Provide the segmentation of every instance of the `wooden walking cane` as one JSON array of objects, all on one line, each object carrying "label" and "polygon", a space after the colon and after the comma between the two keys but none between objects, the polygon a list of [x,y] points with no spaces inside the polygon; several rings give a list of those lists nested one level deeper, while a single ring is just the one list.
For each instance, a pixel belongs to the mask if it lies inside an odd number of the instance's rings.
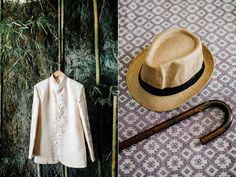
[{"label": "wooden walking cane", "polygon": [[210,100],[194,107],[176,116],[157,125],[139,134],[124,141],[119,144],[119,151],[121,151],[153,135],[170,127],[173,125],[182,121],[197,113],[202,111],[208,108],[217,107],[221,109],[225,114],[224,116],[224,120],[221,126],[213,131],[204,136],[200,138],[200,143],[205,144],[222,134],[229,128],[232,122],[233,118],[232,111],[228,105],[222,101],[216,100]]}]

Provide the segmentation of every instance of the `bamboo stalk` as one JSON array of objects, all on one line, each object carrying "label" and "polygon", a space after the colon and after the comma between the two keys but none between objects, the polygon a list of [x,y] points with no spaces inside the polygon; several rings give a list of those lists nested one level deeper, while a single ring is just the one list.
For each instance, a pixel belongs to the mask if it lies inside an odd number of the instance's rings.
[{"label": "bamboo stalk", "polygon": [[61,0],[61,19],[60,26],[61,24],[60,29],[61,27],[60,33],[61,37],[60,41],[61,47],[60,49],[61,53],[61,62],[59,64],[59,69],[61,69],[64,73],[64,60],[65,62],[64,58],[65,60],[64,49],[64,0]]},{"label": "bamboo stalk", "polygon": [[117,119],[118,103],[118,97],[116,94],[113,98],[113,119],[112,136],[112,177],[116,177],[117,157]]},{"label": "bamboo stalk", "polygon": [[42,165],[41,164],[37,164],[37,173],[38,173],[37,177],[42,177]]},{"label": "bamboo stalk", "polygon": [[63,172],[62,176],[64,177],[68,177],[68,168],[67,167],[63,165]]},{"label": "bamboo stalk", "polygon": [[62,69],[61,68],[61,41],[60,43],[61,39],[61,0],[58,0],[58,70]]},{"label": "bamboo stalk", "polygon": [[[64,0],[58,0],[58,33],[59,37],[58,58],[58,70],[62,70],[60,71],[64,72],[64,61],[65,57],[64,52]],[[68,177],[68,168],[64,165],[63,164],[62,176],[64,177]]]},{"label": "bamboo stalk", "polygon": [[98,15],[97,0],[93,0],[94,17],[94,39],[95,51],[96,67],[96,85],[99,86],[100,84],[100,64],[99,47],[99,36],[98,19]]},{"label": "bamboo stalk", "polygon": [[[99,30],[98,17],[98,13],[97,0],[93,0],[93,4],[94,18],[94,43],[95,51],[96,69],[96,86],[100,87],[100,77],[101,73],[100,68],[100,64],[99,47]],[[96,136],[99,138],[96,138],[98,142],[97,143],[97,148],[98,158],[97,163],[98,177],[101,177],[102,175],[102,157],[101,153],[100,136],[100,124],[101,122],[99,116],[99,111],[100,109],[98,104],[96,107],[96,112],[97,128],[97,132]]]}]

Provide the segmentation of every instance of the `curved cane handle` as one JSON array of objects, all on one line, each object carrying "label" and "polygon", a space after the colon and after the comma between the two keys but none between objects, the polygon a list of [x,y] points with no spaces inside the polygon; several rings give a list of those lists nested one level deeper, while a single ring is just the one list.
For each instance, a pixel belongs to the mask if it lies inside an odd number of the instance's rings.
[{"label": "curved cane handle", "polygon": [[200,138],[200,142],[203,144],[205,144],[212,140],[213,139],[224,133],[230,126],[233,120],[232,110],[231,109],[225,102],[217,100],[211,100],[204,103],[203,104],[202,110],[204,110],[211,107],[217,107],[221,109],[225,114],[224,116],[224,120],[221,126],[216,129],[215,130]]}]

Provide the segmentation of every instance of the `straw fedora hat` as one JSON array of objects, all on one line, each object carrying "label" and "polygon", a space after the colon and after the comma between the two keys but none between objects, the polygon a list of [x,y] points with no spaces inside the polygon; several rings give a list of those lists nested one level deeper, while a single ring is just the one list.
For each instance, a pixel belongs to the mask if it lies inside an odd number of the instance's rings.
[{"label": "straw fedora hat", "polygon": [[214,60],[212,55],[206,46],[203,45],[198,37],[186,30],[181,28],[172,28],[157,35],[150,46],[137,56],[130,64],[126,78],[128,89],[135,100],[147,109],[159,112],[171,110],[179,107],[199,92],[208,82],[214,70]]}]

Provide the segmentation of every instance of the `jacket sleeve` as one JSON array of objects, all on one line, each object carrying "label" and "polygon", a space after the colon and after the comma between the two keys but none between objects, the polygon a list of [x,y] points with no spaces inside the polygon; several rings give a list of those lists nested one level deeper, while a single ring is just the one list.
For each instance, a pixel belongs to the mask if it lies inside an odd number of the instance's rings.
[{"label": "jacket sleeve", "polygon": [[35,143],[37,127],[39,112],[39,99],[36,87],[34,86],[33,100],[32,109],[31,123],[30,138],[29,153],[28,158],[31,159],[32,159],[33,155],[33,151]]},{"label": "jacket sleeve", "polygon": [[87,143],[89,149],[91,161],[94,162],[95,160],[93,145],[91,133],[89,121],[87,109],[86,97],[84,87],[84,85],[81,90],[80,97],[78,100],[78,103],[80,114],[81,119],[84,132]]}]

